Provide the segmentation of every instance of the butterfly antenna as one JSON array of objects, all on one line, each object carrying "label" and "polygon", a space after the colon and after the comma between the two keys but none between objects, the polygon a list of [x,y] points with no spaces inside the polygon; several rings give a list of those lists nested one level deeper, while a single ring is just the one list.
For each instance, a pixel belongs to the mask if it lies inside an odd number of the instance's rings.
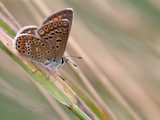
[{"label": "butterfly antenna", "polygon": [[73,58],[80,59],[84,59],[80,56],[64,56],[67,58]]},{"label": "butterfly antenna", "polygon": [[70,60],[68,62],[74,66],[74,67],[78,67],[79,66]]}]

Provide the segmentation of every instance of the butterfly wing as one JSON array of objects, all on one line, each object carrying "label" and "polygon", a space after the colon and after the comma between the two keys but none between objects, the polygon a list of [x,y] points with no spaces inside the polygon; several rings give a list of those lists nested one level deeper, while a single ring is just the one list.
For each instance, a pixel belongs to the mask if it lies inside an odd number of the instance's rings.
[{"label": "butterfly wing", "polygon": [[42,40],[46,41],[49,46],[50,49],[54,51],[53,54],[53,60],[60,60],[62,57],[64,53],[66,46],[70,31],[72,23],[73,13],[74,12],[70,9],[66,9],[59,12],[55,13],[47,18],[46,19],[41,27],[37,29],[37,32]]},{"label": "butterfly wing", "polygon": [[36,35],[36,31],[38,27],[36,26],[26,26],[22,28],[21,28],[19,32],[18,31],[17,35],[22,34],[31,34]]},{"label": "butterfly wing", "polygon": [[[46,64],[51,61],[52,55],[51,57],[50,49],[49,51],[48,47],[47,43],[46,43],[42,41],[37,37],[31,34],[19,34],[21,35],[17,36],[16,41],[16,48],[18,52],[22,55],[27,57],[36,62],[37,62],[41,63]],[[52,54],[53,56],[53,53]]]},{"label": "butterfly wing", "polygon": [[45,19],[43,23],[44,24],[48,23],[50,21],[54,21],[60,19],[65,19],[69,20],[72,25],[73,13],[73,9],[71,8],[66,8],[66,9],[58,11],[52,14]]}]

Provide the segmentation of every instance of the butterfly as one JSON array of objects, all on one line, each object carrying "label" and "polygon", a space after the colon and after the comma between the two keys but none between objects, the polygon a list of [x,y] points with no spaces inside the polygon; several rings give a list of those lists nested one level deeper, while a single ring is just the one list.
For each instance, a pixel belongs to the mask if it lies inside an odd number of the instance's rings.
[{"label": "butterfly", "polygon": [[15,47],[18,52],[19,53],[23,56],[24,56],[30,59],[34,62],[42,65],[51,67],[56,66],[57,66],[64,63],[64,54],[69,35],[70,34],[73,17],[73,9],[71,8],[67,8],[63,10],[61,10],[52,14],[45,19],[40,27],[34,26],[27,26],[21,29],[17,34],[15,38]]}]

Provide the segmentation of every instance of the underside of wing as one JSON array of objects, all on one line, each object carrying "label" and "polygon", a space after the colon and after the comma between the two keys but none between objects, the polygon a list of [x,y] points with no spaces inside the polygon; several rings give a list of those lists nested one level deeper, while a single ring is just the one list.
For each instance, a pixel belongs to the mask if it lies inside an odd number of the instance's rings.
[{"label": "underside of wing", "polygon": [[66,19],[59,21],[53,23],[53,22],[48,23],[44,25],[40,28],[39,28],[37,32],[40,36],[41,40],[46,42],[48,45],[49,49],[50,49],[55,52],[53,53],[55,56],[54,60],[58,60],[61,59],[64,53],[66,46],[69,34],[69,21]]},{"label": "underside of wing", "polygon": [[73,15],[73,11],[70,9],[66,9],[55,13],[47,18],[46,19],[43,24],[43,25],[38,28],[37,31],[37,32],[42,40],[47,42],[47,43],[52,50],[56,52],[54,54],[56,55],[54,59],[57,60],[61,59],[64,53],[68,39],[71,27]]},{"label": "underside of wing", "polygon": [[30,25],[32,26],[26,26],[20,29],[20,30],[17,34],[17,35],[22,34],[29,34],[36,35],[36,31],[38,27],[36,26]]},{"label": "underside of wing", "polygon": [[46,62],[50,62],[52,60],[53,52],[51,56],[51,50],[48,49],[48,45],[40,39],[37,37],[33,35],[29,34],[22,34],[20,35],[16,38],[16,48],[20,54],[25,56],[36,62],[38,62],[46,64]]},{"label": "underside of wing", "polygon": [[60,19],[68,19],[66,20],[70,21],[71,25],[72,24],[73,14],[73,9],[71,8],[68,8],[61,10],[57,12],[55,12],[48,17],[47,16],[43,23],[44,24],[48,23],[50,21],[54,21]]}]

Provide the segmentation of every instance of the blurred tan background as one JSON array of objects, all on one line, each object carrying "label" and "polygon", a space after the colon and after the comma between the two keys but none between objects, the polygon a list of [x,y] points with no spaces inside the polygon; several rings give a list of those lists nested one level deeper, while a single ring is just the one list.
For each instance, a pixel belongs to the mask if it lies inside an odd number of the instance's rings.
[{"label": "blurred tan background", "polygon": [[[78,64],[83,77],[82,81],[78,80],[78,78],[70,69],[66,64],[60,71],[61,74],[65,76],[72,87],[82,98],[83,94],[93,99],[93,102],[105,110],[109,110],[117,120],[160,120],[160,97],[159,93],[160,89],[160,61],[159,63],[160,55],[160,2],[157,0],[88,0],[0,0],[14,17],[21,26],[30,25],[35,25],[39,26],[43,22],[44,17],[55,11],[70,7],[74,9],[74,19],[70,37],[67,47],[67,51],[70,55],[83,57],[83,60],[72,59]],[[0,60],[4,59],[4,56],[1,52]],[[8,63],[4,60],[3,65]]]}]

